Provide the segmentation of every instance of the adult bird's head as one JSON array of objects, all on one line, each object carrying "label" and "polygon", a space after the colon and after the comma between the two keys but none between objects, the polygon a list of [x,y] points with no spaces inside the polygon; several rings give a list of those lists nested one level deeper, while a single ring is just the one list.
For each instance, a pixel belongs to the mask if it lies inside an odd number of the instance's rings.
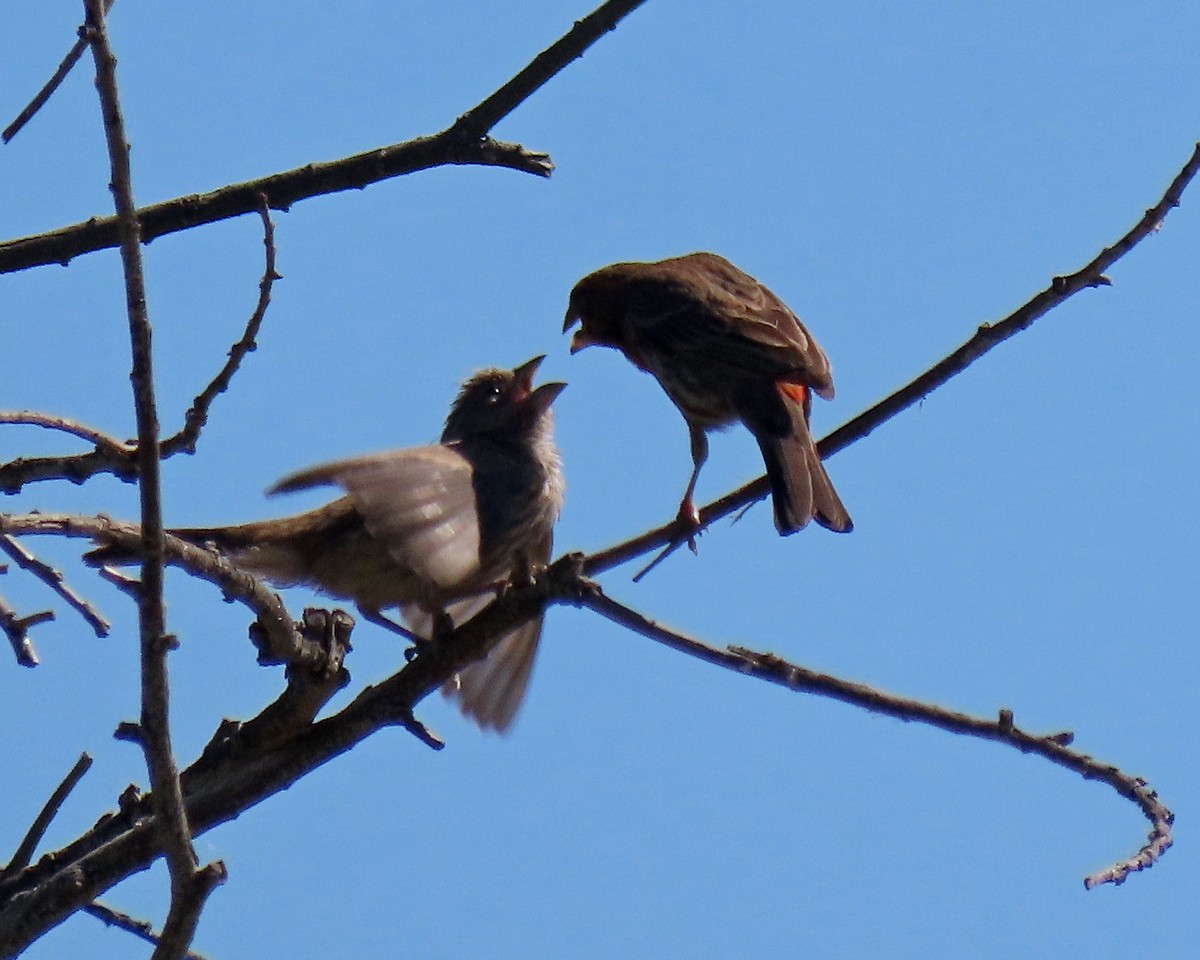
[{"label": "adult bird's head", "polygon": [[573,355],[586,347],[594,345],[622,350],[626,345],[627,334],[625,320],[628,310],[636,305],[637,281],[640,264],[622,263],[607,266],[581,279],[572,290],[563,326],[564,333],[579,324],[571,340],[570,351]]}]

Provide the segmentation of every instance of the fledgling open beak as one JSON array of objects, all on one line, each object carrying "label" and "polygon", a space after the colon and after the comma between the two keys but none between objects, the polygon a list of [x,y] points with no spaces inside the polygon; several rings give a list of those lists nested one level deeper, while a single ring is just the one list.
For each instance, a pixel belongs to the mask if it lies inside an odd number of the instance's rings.
[{"label": "fledgling open beak", "polygon": [[528,395],[524,402],[535,409],[539,413],[544,413],[567,386],[566,382],[549,382],[539,386]]},{"label": "fledgling open beak", "polygon": [[568,384],[562,382],[550,382],[533,389],[533,380],[539,367],[545,359],[545,355],[540,355],[513,369],[514,378],[521,393],[520,402],[531,405],[539,413],[545,412]]},{"label": "fledgling open beak", "polygon": [[534,378],[538,369],[545,358],[545,355],[539,355],[514,368],[512,372],[517,384],[526,395],[532,391]]}]

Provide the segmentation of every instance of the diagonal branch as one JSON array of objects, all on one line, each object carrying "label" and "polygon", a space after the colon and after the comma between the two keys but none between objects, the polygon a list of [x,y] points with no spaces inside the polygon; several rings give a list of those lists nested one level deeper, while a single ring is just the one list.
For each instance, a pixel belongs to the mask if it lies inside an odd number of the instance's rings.
[{"label": "diagonal branch", "polygon": [[134,451],[131,445],[94,428],[73,419],[37,411],[23,410],[0,410],[0,424],[38,426],[50,430],[65,433],[91,443],[96,448],[116,458],[130,457]]},{"label": "diagonal branch", "polygon": [[[258,209],[260,195],[268,196],[270,208],[286,210],[299,200],[361,187],[438,166],[460,164],[503,167],[547,177],[554,167],[547,154],[528,151],[520,145],[492,140],[487,132],[542,85],[577,58],[643,0],[608,0],[502,87],[442,132],[330,162],[309,164],[288,171],[148,206],[136,212],[143,242],[186,229],[250,213]],[[42,234],[0,243],[0,274],[53,263],[64,264],[81,254],[118,246],[120,234],[116,217],[96,218]]]},{"label": "diagonal branch", "polygon": [[[421,655],[387,680],[364,689],[341,712],[303,728],[286,741],[271,737],[259,748],[238,743],[239,736],[258,725],[254,720],[240,726],[222,746],[223,762],[214,764],[203,757],[183,774],[189,821],[198,834],[233,818],[387,726],[407,726],[414,705],[486,649],[490,640],[542,611],[549,602],[586,606],[642,629],[650,622],[606,599],[580,572],[586,564],[582,555],[566,555],[527,585],[515,586],[473,619],[455,629],[437,648]],[[1016,729],[1006,711],[996,723],[890,696],[865,685],[842,681],[787,663],[771,655],[741,649],[719,650],[653,625],[648,635],[705,660],[794,689],[826,695],[892,715],[1007,743],[1025,752],[1035,752],[1086,776],[1104,781],[1152,813],[1157,835],[1135,858],[1088,879],[1087,883],[1118,881],[1130,871],[1149,864],[1170,845],[1170,814],[1144,782],[1068,749],[1069,733],[1038,737]],[[161,846],[143,804],[121,817],[106,818],[91,832],[6,884],[0,884],[0,952],[19,949],[37,934],[161,855]]]},{"label": "diagonal branch", "polygon": [[[918,377],[821,440],[817,448],[824,459],[869,435],[879,426],[920,401],[1003,342],[1029,327],[1032,323],[1083,289],[1111,284],[1104,272],[1162,225],[1167,213],[1179,204],[1183,193],[1200,169],[1200,143],[1196,144],[1189,159],[1172,181],[1159,201],[1123,236],[1074,273],[1053,278],[1049,286],[997,324],[982,324],[970,339]],[[682,540],[691,530],[672,522],[589,556],[585,570],[590,575],[602,572],[666,544]],[[710,503],[700,510],[701,529],[769,494],[769,487],[765,475]]]},{"label": "diagonal branch", "polygon": [[9,878],[25,868],[30,862],[43,836],[69,794],[92,766],[92,759],[86,752],[81,755],[72,768],[51,795],[37,816],[8,864],[0,872],[0,881]]},{"label": "diagonal branch", "polygon": [[[82,27],[77,31],[81,34],[71,49],[61,62],[53,75],[16,118],[0,135],[4,143],[10,142],[16,135],[48,101],[82,56],[87,47],[87,42],[82,35]],[[111,9],[114,0],[105,0],[105,12]]]},{"label": "diagonal branch", "polygon": [[[160,943],[160,937],[154,933],[153,927],[148,921],[138,920],[122,912],[116,910],[98,901],[95,901],[82,907],[82,911],[96,918],[107,926],[119,928],[146,942],[156,946]],[[205,960],[204,956],[190,949],[183,955],[186,960]]]},{"label": "diagonal branch", "polygon": [[73,590],[65,581],[63,574],[40,560],[28,551],[19,543],[7,535],[0,535],[0,550],[9,555],[17,565],[38,578],[80,614],[100,639],[108,635],[111,625],[89,602]]}]

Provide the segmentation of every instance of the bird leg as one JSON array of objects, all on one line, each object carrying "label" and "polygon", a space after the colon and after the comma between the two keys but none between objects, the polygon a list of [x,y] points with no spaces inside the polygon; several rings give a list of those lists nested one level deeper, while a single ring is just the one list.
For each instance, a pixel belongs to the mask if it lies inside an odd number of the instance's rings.
[{"label": "bird leg", "polygon": [[694,493],[700,471],[708,455],[708,443],[706,433],[701,427],[689,423],[689,430],[693,468],[675,520],[687,530],[686,541],[693,554],[697,552],[695,537],[701,526],[699,514],[693,500]]},{"label": "bird leg", "polygon": [[674,536],[669,544],[646,566],[634,575],[633,582],[638,582],[682,545],[686,543],[693,554],[697,554],[696,535],[701,531],[701,521],[693,499],[695,489],[701,468],[708,456],[708,443],[705,431],[701,428],[689,423],[689,431],[693,464],[693,469],[674,523],[684,531],[681,535]]}]

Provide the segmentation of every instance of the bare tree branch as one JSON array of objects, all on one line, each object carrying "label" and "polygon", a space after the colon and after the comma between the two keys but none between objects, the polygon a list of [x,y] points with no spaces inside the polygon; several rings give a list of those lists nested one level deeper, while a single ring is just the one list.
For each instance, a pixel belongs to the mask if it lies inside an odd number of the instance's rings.
[{"label": "bare tree branch", "polygon": [[31,627],[54,619],[53,611],[42,611],[23,617],[0,595],[0,628],[5,634],[11,645],[18,664],[27,667],[36,667],[40,663],[36,650],[27,632]]},{"label": "bare tree branch", "polygon": [[72,768],[53,792],[37,816],[9,862],[0,872],[0,881],[7,879],[25,868],[30,862],[46,831],[68,796],[92,765],[92,759],[86,752],[81,754]]},{"label": "bare tree branch", "polygon": [[[492,640],[539,613],[551,602],[586,606],[616,617],[633,617],[635,629],[650,622],[602,597],[596,586],[581,576],[587,560],[578,554],[563,556],[528,584],[512,587],[498,600],[385,681],[366,688],[341,712],[295,731],[285,740],[273,735],[256,745],[243,737],[260,723],[257,719],[221,732],[221,748],[214,754],[208,751],[182,775],[190,823],[198,834],[231,819],[387,726],[405,726],[414,706],[460,669],[482,654]],[[794,689],[830,696],[883,713],[1007,743],[1025,752],[1035,752],[1090,778],[1103,780],[1147,810],[1157,805],[1154,821],[1159,836],[1138,855],[1148,863],[1169,846],[1170,814],[1143,782],[1066,748],[1071,736],[1061,732],[1040,738],[1016,729],[1006,711],[994,722],[907,700],[790,664],[773,656],[742,649],[720,650],[654,625],[647,635],[711,662]],[[143,798],[61,851],[45,866],[38,864],[0,887],[0,953],[20,947],[130,873],[143,868],[162,853]],[[1122,864],[1087,881],[1117,880]],[[18,889],[29,892],[25,897],[13,896]]]},{"label": "bare tree branch", "polygon": [[[82,36],[82,26],[78,31],[81,35],[64,58],[50,79],[16,118],[0,135],[4,143],[10,142],[15,136],[45,104],[58,88],[82,56],[87,47],[87,42]],[[114,0],[105,0],[105,13],[111,8]]]},{"label": "bare tree branch", "polygon": [[[287,210],[295,202],[316,196],[363,187],[376,182],[447,164],[499,166],[547,177],[554,167],[547,154],[529,151],[517,144],[498,142],[486,134],[537,89],[579,56],[633,9],[646,0],[611,0],[577,23],[566,36],[537,57],[528,67],[448,128],[436,134],[381,148],[331,162],[313,163],[292,170],[224,187],[203,195],[192,194],[137,210],[142,243],[163,235],[253,212],[258,208],[260,195],[268,196],[271,209]],[[119,232],[116,218],[96,218],[42,234],[0,243],[0,274],[47,264],[65,264],[78,255],[119,245]]]},{"label": "bare tree branch", "polygon": [[989,720],[883,692],[866,685],[845,680],[793,664],[770,653],[761,653],[735,645],[722,650],[665,627],[597,591],[583,595],[583,605],[628,629],[701,660],[796,691],[828,697],[907,722],[918,721],[953,733],[1004,743],[1024,753],[1033,753],[1075,772],[1086,779],[1100,780],[1137,804],[1152,825],[1149,840],[1133,857],[1084,879],[1087,889],[1106,882],[1122,883],[1130,872],[1152,866],[1172,844],[1171,829],[1174,816],[1142,779],[1069,748],[1074,736],[1066,731],[1038,737],[1015,727],[1011,710],[1001,710],[997,720]]},{"label": "bare tree branch", "polygon": [[103,0],[85,0],[85,38],[91,47],[110,163],[126,295],[132,357],[132,385],[137,428],[142,560],[138,602],[142,675],[141,692],[140,740],[148,767],[153,808],[170,876],[170,903],[164,927],[153,954],[154,960],[175,960],[185,955],[210,892],[227,877],[220,861],[198,869],[170,735],[167,654],[176,641],[167,634],[163,587],[163,526],[161,504],[159,428],[153,371],[152,333],[147,310],[140,245],[141,235],[133,195],[129,155],[116,78],[116,61],[108,41]]},{"label": "bare tree branch", "polygon": [[[879,426],[920,401],[999,344],[1030,326],[1033,322],[1083,289],[1111,284],[1104,272],[1161,226],[1168,212],[1179,204],[1183,193],[1200,169],[1200,143],[1196,144],[1191,156],[1160,198],[1126,234],[1074,273],[1053,278],[1049,286],[996,325],[984,323],[968,341],[906,385],[821,440],[817,445],[822,458],[827,458],[867,436]],[[589,556],[584,572],[592,576],[672,542],[683,542],[689,532],[674,521]],[[700,512],[700,529],[768,495],[768,479],[763,476],[705,506]]]},{"label": "bare tree branch", "polygon": [[[147,921],[137,920],[127,914],[116,910],[102,903],[96,901],[82,907],[82,911],[102,921],[107,926],[112,926],[125,931],[153,945],[159,945],[160,937],[154,933],[152,925]],[[185,960],[207,960],[204,956],[190,949],[184,954]]]},{"label": "bare tree branch", "polygon": [[134,446],[72,419],[37,411],[22,410],[14,411],[0,410],[0,424],[40,426],[47,429],[65,433],[92,443],[96,448],[121,457],[132,455],[134,451]]},{"label": "bare tree branch", "polygon": [[126,482],[134,482],[137,476],[135,456],[131,453],[125,454],[99,449],[86,454],[25,458],[19,458],[0,465],[0,493],[13,494],[20,492],[24,485],[36,481],[64,479],[79,485],[93,476],[109,473]]},{"label": "bare tree branch", "polygon": [[160,452],[163,459],[181,451],[193,455],[200,432],[207,421],[209,408],[217,396],[226,391],[246,354],[256,349],[256,338],[270,301],[274,281],[280,278],[275,269],[276,263],[273,226],[266,196],[260,195],[259,213],[263,221],[265,256],[265,270],[259,284],[259,296],[256,306],[247,323],[241,339],[231,347],[226,363],[214,378],[196,398],[185,416],[184,425],[178,433],[162,442]]},{"label": "bare tree branch", "polygon": [[78,612],[98,636],[102,638],[108,635],[111,625],[88,601],[74,591],[66,582],[62,573],[41,561],[16,541],[5,535],[0,535],[0,550],[9,555],[18,566],[34,575],[49,587]]}]

